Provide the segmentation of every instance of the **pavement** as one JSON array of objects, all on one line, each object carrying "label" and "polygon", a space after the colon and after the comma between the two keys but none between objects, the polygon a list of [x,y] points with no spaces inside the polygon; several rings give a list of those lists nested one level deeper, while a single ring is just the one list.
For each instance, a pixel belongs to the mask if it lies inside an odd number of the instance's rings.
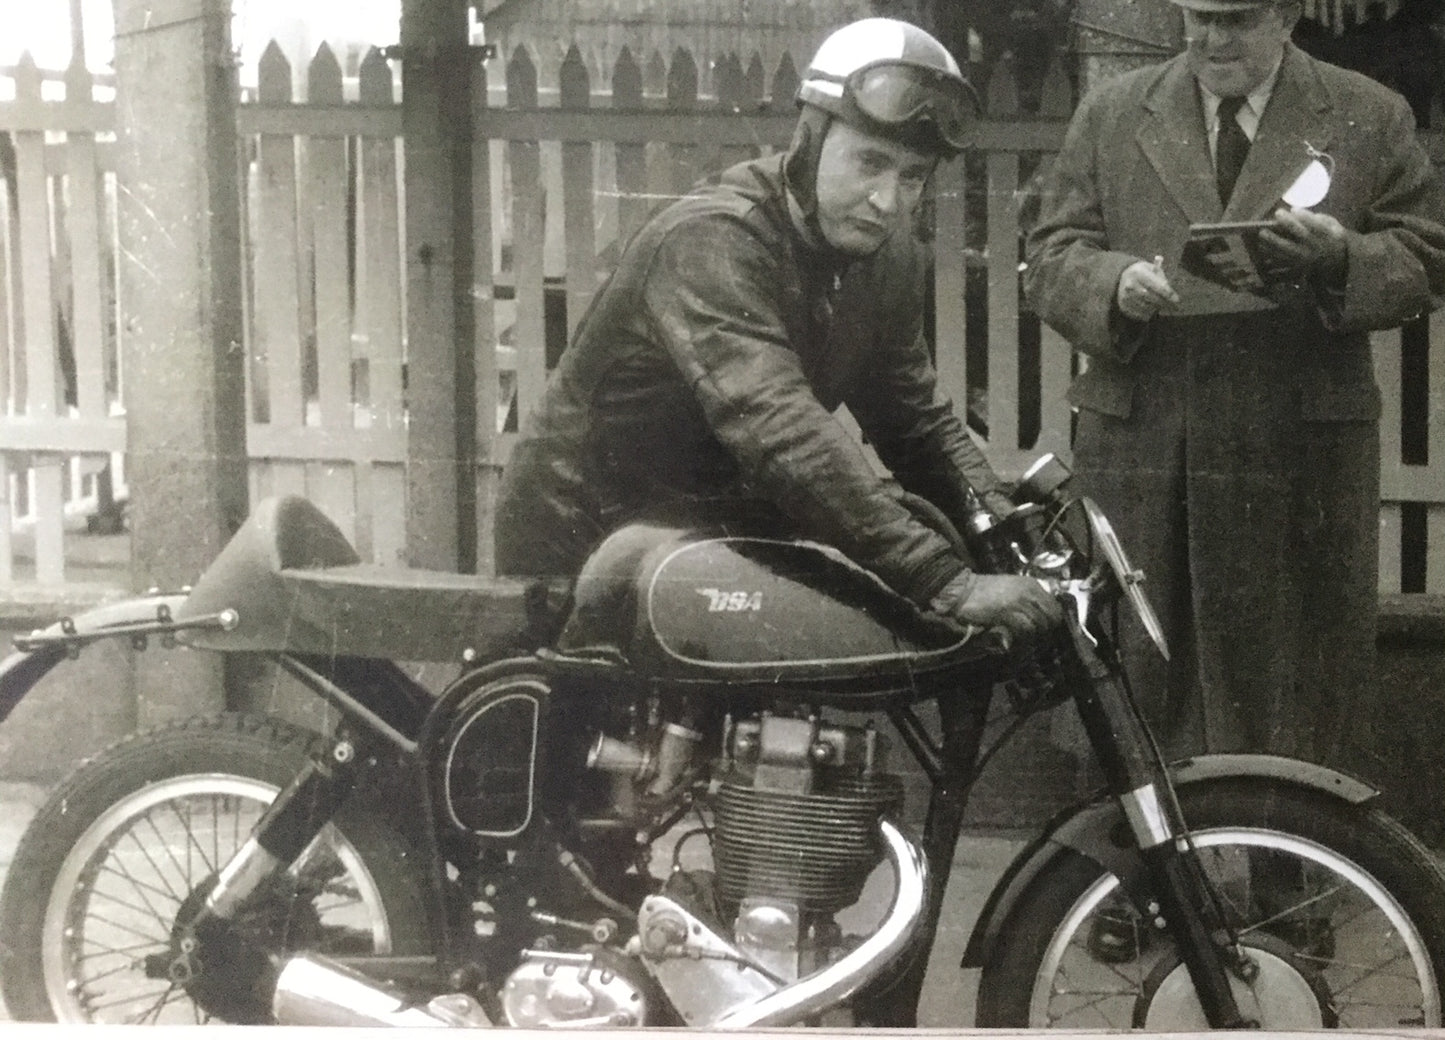
[{"label": "pavement", "polygon": [[[1016,835],[982,832],[968,833],[959,841],[940,927],[920,1003],[920,1026],[944,1029],[969,1028],[972,1024],[978,972],[961,970],[959,965],[971,928],[988,893],[1022,843]],[[34,813],[44,801],[49,790],[43,785],[0,781],[0,883],[7,874],[17,846]],[[879,903],[867,889],[859,906]],[[0,1022],[12,1021],[0,1001]]]}]

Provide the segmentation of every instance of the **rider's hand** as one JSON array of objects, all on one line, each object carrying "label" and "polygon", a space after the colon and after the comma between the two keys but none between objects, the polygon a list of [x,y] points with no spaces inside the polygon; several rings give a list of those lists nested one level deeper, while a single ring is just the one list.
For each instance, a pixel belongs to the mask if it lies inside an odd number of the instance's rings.
[{"label": "rider's hand", "polygon": [[999,631],[1006,643],[1023,642],[1042,636],[1062,621],[1062,610],[1056,599],[1034,579],[1015,575],[996,575],[978,574],[965,570],[955,577],[931,603],[933,611],[962,623]]},{"label": "rider's hand", "polygon": [[1172,311],[1179,305],[1180,298],[1166,277],[1160,261],[1150,262],[1141,260],[1132,264],[1122,272],[1116,290],[1116,300],[1119,310],[1129,318],[1142,322],[1147,321],[1160,311]]},{"label": "rider's hand", "polygon": [[1345,228],[1336,218],[1297,207],[1280,207],[1273,215],[1273,224],[1260,232],[1259,241],[1271,260],[1281,269],[1313,274],[1324,286],[1343,290],[1347,271],[1347,249]]}]

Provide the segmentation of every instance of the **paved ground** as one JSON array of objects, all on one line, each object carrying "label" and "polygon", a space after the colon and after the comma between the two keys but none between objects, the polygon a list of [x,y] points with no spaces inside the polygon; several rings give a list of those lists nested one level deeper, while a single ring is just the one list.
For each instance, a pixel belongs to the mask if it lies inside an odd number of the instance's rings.
[{"label": "paved ground", "polygon": [[[963,972],[958,966],[972,925],[987,893],[1020,845],[1014,838],[978,834],[966,836],[959,844],[940,933],[933,955],[920,1006],[921,1026],[962,1029],[972,1024],[974,995],[977,983],[976,972]],[[35,811],[46,795],[46,789],[30,784],[0,783],[0,881],[9,868],[17,843]],[[0,1021],[9,1021],[9,1017],[0,1004]]]}]

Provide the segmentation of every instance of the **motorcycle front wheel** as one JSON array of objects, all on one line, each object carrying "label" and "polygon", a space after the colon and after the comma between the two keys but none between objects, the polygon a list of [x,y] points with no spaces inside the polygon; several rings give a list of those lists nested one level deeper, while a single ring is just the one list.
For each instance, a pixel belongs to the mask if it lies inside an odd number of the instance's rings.
[{"label": "motorcycle front wheel", "polygon": [[[1386,814],[1309,790],[1251,779],[1223,781],[1186,788],[1179,795],[1198,855],[1255,972],[1250,981],[1234,980],[1240,1012],[1270,1030],[1439,1028],[1442,1024],[1442,970],[1445,966],[1445,874],[1431,852]],[[1145,1029],[1161,1032],[1209,1028],[1171,936],[1152,917],[1147,897],[1138,904],[1123,898],[1118,878],[1079,853],[1067,851],[1042,870],[1018,904],[980,976],[977,1026],[998,1028]]]},{"label": "motorcycle front wheel", "polygon": [[[275,795],[304,768],[314,735],[267,717],[229,715],[188,721],[126,739],[88,762],[62,784],[36,814],[19,845],[0,898],[0,976],[7,1008],[17,1020],[123,1024],[263,1023],[269,1020],[269,994],[243,981],[255,974],[227,960],[234,950],[199,950],[185,973],[173,968],[179,947],[176,923],[193,913],[219,870],[240,847]],[[430,944],[425,888],[402,839],[379,819],[347,808],[337,815],[292,867],[244,907],[236,922],[247,950],[275,954],[304,949],[340,955],[426,953]]]}]

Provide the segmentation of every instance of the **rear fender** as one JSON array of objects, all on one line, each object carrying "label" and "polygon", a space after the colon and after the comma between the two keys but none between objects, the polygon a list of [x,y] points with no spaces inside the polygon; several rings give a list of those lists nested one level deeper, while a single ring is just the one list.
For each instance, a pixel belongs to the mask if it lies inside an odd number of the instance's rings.
[{"label": "rear fender", "polygon": [[106,638],[140,639],[152,633],[165,634],[176,629],[170,619],[185,598],[186,594],[154,594],[95,607],[14,639],[17,650],[0,661],[0,720],[4,719],[32,688],[60,662],[76,655],[84,645]]},{"label": "rear fender", "polygon": [[[1143,864],[1131,841],[1127,820],[1117,801],[1103,794],[1091,802],[1064,811],[1047,825],[1043,833],[1020,851],[991,892],[974,927],[961,966],[969,968],[980,968],[991,958],[998,938],[1035,878],[1057,857],[1068,851],[1081,854],[1122,879],[1134,878]],[[1170,766],[1176,789],[1228,779],[1248,777],[1308,788],[1336,797],[1351,804],[1362,804],[1380,793],[1368,784],[1325,766],[1279,756],[1236,754],[1202,755]]]}]

